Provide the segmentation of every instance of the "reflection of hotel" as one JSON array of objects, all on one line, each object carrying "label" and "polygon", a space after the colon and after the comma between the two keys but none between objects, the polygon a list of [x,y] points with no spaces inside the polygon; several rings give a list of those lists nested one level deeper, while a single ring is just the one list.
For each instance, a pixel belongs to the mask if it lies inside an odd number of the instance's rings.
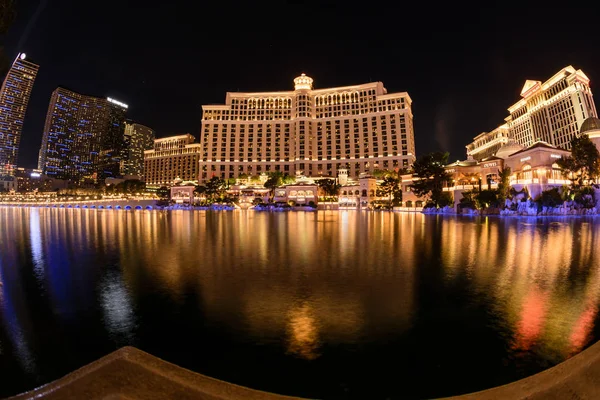
[{"label": "reflection of hotel", "polygon": [[524,147],[530,146],[536,142],[543,141],[553,146],[569,149],[571,141],[579,131],[585,119],[598,116],[589,85],[589,78],[580,70],[575,70],[571,65],[561,70],[548,80],[544,82],[532,80],[527,80],[521,92],[522,99],[508,108],[510,115],[505,119],[506,123],[490,132],[485,132],[475,137],[473,142],[467,145],[467,154],[478,160],[494,155],[510,138],[518,144]]},{"label": "reflection of hotel", "polygon": [[415,149],[411,105],[412,101],[406,92],[388,94],[381,82],[344,87],[313,90],[311,78],[303,74],[294,80],[295,91],[252,93],[227,93],[225,105],[204,105],[203,112],[201,142],[202,147],[201,182],[217,175],[223,178],[237,177],[241,174],[258,175],[264,172],[281,171],[294,176],[297,170],[308,176],[337,176],[337,169],[347,168],[351,176],[357,177],[361,172],[372,172],[375,168],[388,169],[407,167],[415,160]]}]

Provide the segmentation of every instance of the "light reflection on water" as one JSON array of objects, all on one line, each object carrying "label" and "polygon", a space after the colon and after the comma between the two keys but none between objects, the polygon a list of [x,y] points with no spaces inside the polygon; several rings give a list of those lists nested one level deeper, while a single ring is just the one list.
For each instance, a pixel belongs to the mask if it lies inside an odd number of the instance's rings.
[{"label": "light reflection on water", "polygon": [[[134,345],[176,363],[222,379],[265,390],[310,397],[385,398],[442,396],[487,388],[534,373],[566,359],[596,340],[600,289],[598,269],[599,224],[592,219],[462,218],[406,214],[339,212],[299,213],[111,211],[105,210],[0,208],[0,374],[11,377],[9,386],[0,385],[0,395],[13,394],[54,379],[121,346]],[[438,381],[436,388],[423,384],[423,379]]]}]

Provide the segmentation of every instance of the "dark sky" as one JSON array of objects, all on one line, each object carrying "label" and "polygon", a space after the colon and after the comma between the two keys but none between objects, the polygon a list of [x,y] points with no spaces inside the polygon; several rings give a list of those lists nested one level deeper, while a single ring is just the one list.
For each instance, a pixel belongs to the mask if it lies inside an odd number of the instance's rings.
[{"label": "dark sky", "polygon": [[226,91],[293,90],[293,78],[304,72],[313,78],[315,88],[357,84],[381,80],[389,92],[406,91],[412,96],[417,156],[435,150],[450,151],[452,160],[465,158],[465,146],[476,134],[496,128],[507,115],[506,108],[518,100],[525,79],[545,80],[567,64],[582,69],[594,83],[600,82],[599,29],[585,19],[597,20],[598,10],[549,7],[545,2],[532,5],[526,2],[479,2],[486,7],[478,9],[455,2],[436,3],[428,1],[404,2],[374,2],[226,1],[145,1],[19,0],[18,18],[8,35],[6,46],[11,58],[21,50],[41,66],[25,122],[19,161],[20,166],[35,167],[51,92],[60,85],[85,94],[110,96],[129,104],[128,116],[155,129],[159,137],[188,132],[199,138],[202,104],[224,104]]}]

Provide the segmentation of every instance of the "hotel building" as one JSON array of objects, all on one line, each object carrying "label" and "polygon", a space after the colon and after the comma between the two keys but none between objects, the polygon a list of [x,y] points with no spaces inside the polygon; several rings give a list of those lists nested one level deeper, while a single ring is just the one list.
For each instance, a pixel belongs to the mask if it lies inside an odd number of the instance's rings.
[{"label": "hotel building", "polygon": [[124,142],[125,116],[127,105],[111,98],[102,98],[84,95],[64,88],[59,87],[52,94],[47,114],[37,168],[52,178],[77,180],[90,179],[95,181],[119,175]]},{"label": "hotel building", "polygon": [[144,151],[153,149],[155,136],[155,132],[150,128],[140,124],[129,121],[125,123],[124,141],[124,151],[122,160],[121,171],[121,175],[139,176],[143,181],[144,177]]},{"label": "hotel building", "polygon": [[13,175],[13,172],[17,165],[17,160],[24,120],[33,85],[38,72],[39,66],[27,60],[25,53],[20,53],[12,64],[0,89],[0,176],[9,175]]},{"label": "hotel building", "polygon": [[294,91],[250,93],[227,93],[225,105],[204,105],[202,121],[200,182],[213,177],[234,178],[242,174],[255,175],[271,171],[278,171],[295,175],[297,171],[309,176],[337,176],[337,169],[347,169],[352,177],[364,172],[371,172],[375,169],[396,169],[410,166],[415,158],[415,150],[411,99],[406,92],[388,94],[381,81],[361,85],[313,90],[313,79],[303,74],[294,80]]},{"label": "hotel building", "polygon": [[155,141],[153,149],[144,152],[144,172],[146,185],[150,187],[170,186],[177,180],[188,182],[198,183],[200,162],[202,153],[200,143],[194,143],[195,137],[189,134],[186,134],[153,140]]},{"label": "hotel building", "polygon": [[476,137],[472,143],[467,146],[467,154],[478,160],[491,156],[510,139],[526,148],[540,141],[559,148],[570,149],[570,142],[577,135],[584,121],[590,117],[598,117],[589,84],[589,78],[580,70],[575,70],[571,65],[561,70],[545,82],[530,80],[526,81],[521,91],[521,100],[509,107],[509,116],[504,119],[506,123],[488,133],[483,133]]}]

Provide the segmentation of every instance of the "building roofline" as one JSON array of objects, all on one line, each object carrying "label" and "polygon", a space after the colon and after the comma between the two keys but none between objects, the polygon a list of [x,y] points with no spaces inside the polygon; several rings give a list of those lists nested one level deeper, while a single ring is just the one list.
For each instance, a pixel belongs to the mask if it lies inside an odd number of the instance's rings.
[{"label": "building roofline", "polygon": [[188,133],[185,134],[170,136],[162,138],[158,138],[154,139],[154,142],[159,142],[172,140],[186,138],[192,137],[195,141],[195,137],[192,135]]},{"label": "building roofline", "polygon": [[512,157],[519,154],[522,154],[529,151],[537,149],[545,149],[566,152],[568,152],[568,150],[555,146],[552,145],[544,141],[538,141],[528,147],[510,154],[508,157]]},{"label": "building roofline", "polygon": [[[412,100],[406,91],[388,93],[386,89],[381,81],[379,81],[362,84],[328,88],[307,90],[303,90],[303,92],[309,92],[313,95],[321,95],[330,93],[366,89],[381,87],[383,93],[377,95],[377,98],[381,97],[385,98],[402,96],[407,97],[410,104],[412,104]],[[219,109],[219,107],[228,107],[231,98],[274,97],[294,97],[298,91],[290,90],[288,91],[249,92],[226,92],[226,97],[225,104],[214,104],[202,105],[202,109],[207,108]]]}]

